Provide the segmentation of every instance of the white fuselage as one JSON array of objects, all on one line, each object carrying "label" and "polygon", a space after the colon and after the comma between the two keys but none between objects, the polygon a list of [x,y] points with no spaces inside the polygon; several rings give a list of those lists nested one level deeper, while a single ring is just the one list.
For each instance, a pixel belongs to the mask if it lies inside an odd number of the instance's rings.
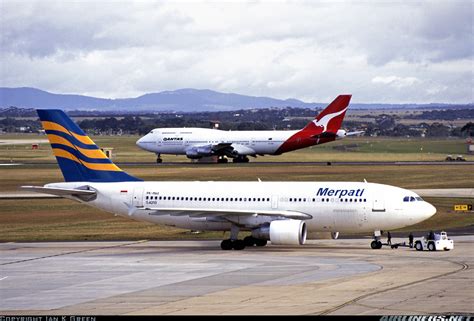
[{"label": "white fuselage", "polygon": [[270,154],[275,154],[282,144],[299,130],[277,131],[226,131],[214,129],[196,128],[157,128],[138,140],[137,145],[142,149],[159,154],[185,154],[189,148],[194,147],[231,143],[233,148],[241,155]]},{"label": "white fuselage", "polygon": [[[86,185],[97,191],[97,198],[84,203],[111,213],[138,220],[196,230],[229,230],[232,224],[237,224],[243,229],[250,230],[269,222],[281,218],[263,215],[229,216],[222,218],[218,216],[192,215],[192,210],[206,209],[268,211],[285,210],[308,214],[313,217],[305,221],[309,232],[327,231],[350,232],[368,232],[376,230],[390,230],[418,223],[434,215],[436,210],[432,205],[424,201],[411,191],[396,187],[374,183],[358,182],[130,182],[108,183],[72,182],[47,184],[48,187],[67,188],[76,188]],[[165,211],[149,210],[134,211],[130,208],[169,208],[186,209],[191,215],[177,215]],[[68,197],[77,200],[75,197]]]}]

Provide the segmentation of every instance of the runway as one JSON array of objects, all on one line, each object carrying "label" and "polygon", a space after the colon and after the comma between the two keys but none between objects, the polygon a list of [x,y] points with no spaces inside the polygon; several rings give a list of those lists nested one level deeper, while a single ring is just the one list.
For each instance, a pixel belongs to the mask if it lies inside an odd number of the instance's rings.
[{"label": "runway", "polygon": [[0,243],[0,314],[77,314],[121,314],[144,315],[167,314],[377,314],[474,313],[472,288],[473,274],[471,269],[474,259],[474,236],[456,236],[454,250],[447,252],[420,252],[406,248],[373,250],[369,249],[369,239],[313,240],[301,247],[268,246],[264,248],[252,248],[241,251],[221,251],[218,241],[116,242],[24,243]]}]

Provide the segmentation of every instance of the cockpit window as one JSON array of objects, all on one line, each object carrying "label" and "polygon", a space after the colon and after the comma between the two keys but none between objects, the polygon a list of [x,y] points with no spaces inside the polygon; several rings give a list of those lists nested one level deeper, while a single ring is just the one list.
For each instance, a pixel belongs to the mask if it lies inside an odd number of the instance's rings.
[{"label": "cockpit window", "polygon": [[403,202],[409,202],[422,201],[424,200],[420,197],[418,196],[416,197],[410,196],[406,196],[403,198]]}]

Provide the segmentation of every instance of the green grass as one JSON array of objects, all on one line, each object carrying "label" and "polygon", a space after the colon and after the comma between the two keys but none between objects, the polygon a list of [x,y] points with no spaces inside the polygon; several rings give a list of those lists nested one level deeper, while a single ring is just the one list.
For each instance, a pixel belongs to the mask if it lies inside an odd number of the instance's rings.
[{"label": "green grass", "polygon": [[[293,181],[364,181],[383,183],[411,189],[422,188],[474,188],[474,165],[421,165],[399,166],[334,165],[330,166],[299,163],[289,166],[279,162],[298,161],[402,161],[443,160],[446,154],[462,154],[466,147],[463,140],[436,140],[381,138],[351,138],[278,156],[260,157],[248,164],[192,164],[183,156],[164,156],[164,161],[183,162],[177,165],[149,166],[121,166],[129,173],[146,180],[164,181],[169,180],[201,180],[232,181],[236,180]],[[223,233],[209,232],[194,234],[184,230],[124,219],[72,201],[60,199],[48,200],[0,200],[0,241],[116,240],[223,238]],[[47,144],[42,144],[39,150],[32,150],[30,145],[0,146],[0,162],[28,162],[32,164],[17,166],[0,166],[0,192],[16,192],[21,185],[41,185],[64,180]],[[439,210],[433,218],[403,230],[408,231],[451,228],[474,225],[474,214],[457,213],[452,210],[453,204],[472,203],[470,199],[429,199]],[[97,136],[93,138],[101,147],[114,147],[114,160],[121,162],[154,162],[156,156],[135,147],[136,136],[111,137]],[[34,163],[45,161],[51,164],[41,165]],[[10,138],[19,139],[16,135],[0,139]],[[273,162],[264,164],[259,161]],[[472,155],[466,158],[474,160]],[[32,138],[27,135],[21,137]]]},{"label": "green grass", "polygon": [[223,236],[223,232],[205,232],[198,234],[192,234],[187,230],[129,220],[109,214],[82,204],[63,199],[52,199],[47,200],[0,200],[2,211],[0,215],[0,241],[6,242],[11,241],[17,242],[34,241],[73,241],[96,240],[130,240],[153,239],[157,240],[178,239],[219,238]]},{"label": "green grass", "polygon": [[[282,162],[305,161],[309,162],[319,161],[323,162],[334,161],[443,161],[448,154],[456,155],[461,153],[468,160],[474,161],[474,155],[466,155],[467,147],[464,139],[438,139],[404,138],[355,137],[351,137],[333,142],[291,152],[276,156],[268,155],[251,158],[251,162]],[[154,162],[157,158],[154,154],[139,149],[135,143],[140,136],[95,136],[91,138],[101,147],[113,147],[113,160],[117,162]],[[21,145],[0,145],[0,163],[11,162],[28,162],[55,161],[48,143],[40,144],[40,150],[31,150],[31,144]],[[46,139],[45,136],[25,134],[19,135],[0,136],[0,140],[5,139],[30,139],[35,138]],[[185,156],[163,155],[164,162],[191,162]]]}]

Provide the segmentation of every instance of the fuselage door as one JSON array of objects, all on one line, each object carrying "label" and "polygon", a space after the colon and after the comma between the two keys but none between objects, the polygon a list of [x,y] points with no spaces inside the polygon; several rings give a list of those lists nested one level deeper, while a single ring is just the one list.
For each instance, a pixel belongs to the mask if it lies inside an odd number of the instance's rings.
[{"label": "fuselage door", "polygon": [[385,202],[383,194],[378,194],[374,193],[372,208],[372,212],[384,212],[385,210]]},{"label": "fuselage door", "polygon": [[277,195],[273,195],[272,198],[272,209],[277,209],[278,207],[278,197]]},{"label": "fuselage door", "polygon": [[161,148],[163,144],[163,138],[161,134],[162,133],[157,133],[156,135],[155,133],[155,138],[156,144],[158,148]]},{"label": "fuselage door", "polygon": [[132,202],[133,206],[138,207],[143,207],[143,191],[144,191],[142,187],[138,187],[134,189],[133,193],[133,197]]}]

